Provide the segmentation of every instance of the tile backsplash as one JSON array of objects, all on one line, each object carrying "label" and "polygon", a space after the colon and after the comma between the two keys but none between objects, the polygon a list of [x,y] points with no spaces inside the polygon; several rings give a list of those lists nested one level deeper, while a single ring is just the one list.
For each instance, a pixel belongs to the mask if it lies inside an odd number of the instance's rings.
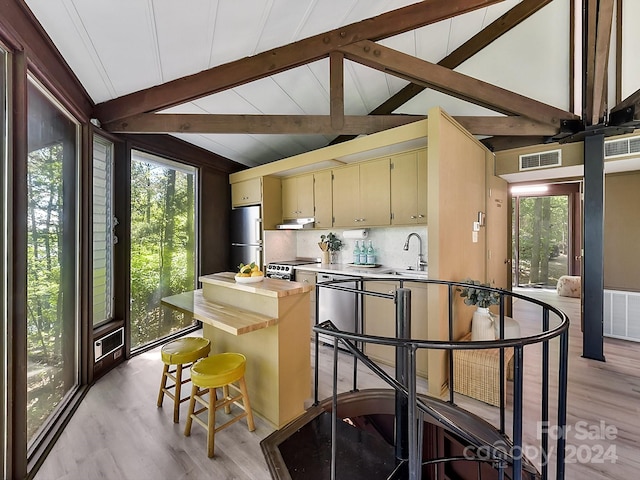
[{"label": "tile backsplash", "polygon": [[[336,263],[351,263],[356,239],[344,239],[344,229],[333,229],[329,230],[273,231],[265,231],[265,262],[291,259],[297,257],[322,257],[318,244],[321,234],[326,234],[330,231],[336,234],[344,242],[344,247],[337,255]],[[393,268],[415,268],[418,251],[418,242],[413,237],[410,242],[408,251],[404,251],[403,247],[408,235],[413,232],[418,233],[422,239],[422,252],[427,261],[428,241],[427,226],[401,227],[373,228],[367,229],[366,245],[371,240],[376,253],[376,263]]]}]

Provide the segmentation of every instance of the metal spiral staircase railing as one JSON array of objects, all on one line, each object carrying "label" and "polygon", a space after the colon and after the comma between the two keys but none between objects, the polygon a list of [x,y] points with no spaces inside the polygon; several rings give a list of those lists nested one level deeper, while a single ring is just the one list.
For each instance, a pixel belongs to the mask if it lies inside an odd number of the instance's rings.
[{"label": "metal spiral staircase railing", "polygon": [[[490,464],[497,472],[497,478],[523,479],[523,471],[531,478],[549,479],[549,462],[543,462],[539,473],[523,455],[523,380],[525,347],[541,343],[542,378],[539,421],[547,426],[550,418],[550,340],[559,338],[555,421],[560,430],[564,429],[566,422],[568,335],[569,319],[563,312],[541,301],[512,292],[488,287],[474,286],[499,294],[499,317],[501,338],[494,341],[469,342],[454,340],[454,304],[456,289],[468,284],[436,280],[394,279],[399,285],[393,294],[366,291],[362,280],[356,282],[356,288],[344,285],[350,279],[321,283],[316,286],[317,306],[322,288],[351,292],[357,299],[355,313],[357,321],[355,332],[340,331],[328,320],[316,326],[314,393],[315,406],[319,404],[319,334],[332,337],[334,342],[333,369],[333,390],[331,400],[331,480],[336,479],[338,451],[337,433],[339,404],[341,396],[338,391],[338,346],[353,353],[353,392],[358,392],[358,363],[362,364],[387,383],[395,392],[395,447],[396,468],[388,478],[405,478],[421,480],[424,465],[466,460]],[[500,382],[499,425],[487,429],[488,424],[455,404],[454,389],[455,381],[452,351],[458,349],[487,349],[500,348],[499,370],[501,379],[506,373],[504,350],[513,347],[513,413],[511,438],[506,433],[506,395],[504,382]],[[448,290],[448,339],[411,339],[411,289],[404,286],[406,282],[427,284]],[[449,395],[448,402],[417,394],[416,353],[422,349],[449,350]],[[422,460],[423,428],[425,417],[465,442],[476,457],[460,456]],[[539,333],[535,335],[503,339],[506,302],[508,296],[539,305],[542,309]],[[363,308],[365,296],[376,296],[395,302],[396,338],[380,337],[363,334],[364,328]],[[387,373],[364,353],[364,346],[369,343],[393,346],[396,350],[395,378]],[[565,438],[561,435],[556,438],[555,455],[555,479],[564,480]],[[549,434],[546,428],[541,430],[539,450],[542,457],[549,460]],[[558,319],[552,328],[550,318],[552,312]],[[478,466],[477,480],[482,478],[481,470]],[[366,282],[378,281],[367,277]],[[389,282],[387,278],[378,280]]]}]

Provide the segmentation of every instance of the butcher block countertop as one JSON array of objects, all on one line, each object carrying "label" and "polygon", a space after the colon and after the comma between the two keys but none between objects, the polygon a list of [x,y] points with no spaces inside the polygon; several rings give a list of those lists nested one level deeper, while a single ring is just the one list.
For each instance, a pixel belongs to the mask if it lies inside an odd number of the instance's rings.
[{"label": "butcher block countertop", "polygon": [[203,297],[202,290],[196,290],[162,298],[162,304],[182,312],[193,315],[193,318],[202,322],[208,324],[233,335],[241,335],[272,326],[277,323],[277,318],[270,317],[231,306],[215,303],[207,300]]},{"label": "butcher block countertop", "polygon": [[223,272],[202,276],[199,279],[202,283],[206,283],[242,291],[270,297],[282,297],[299,294],[312,291],[313,287],[311,285],[277,279],[265,278],[261,282],[253,283],[237,283],[235,280],[235,273],[231,272]]}]

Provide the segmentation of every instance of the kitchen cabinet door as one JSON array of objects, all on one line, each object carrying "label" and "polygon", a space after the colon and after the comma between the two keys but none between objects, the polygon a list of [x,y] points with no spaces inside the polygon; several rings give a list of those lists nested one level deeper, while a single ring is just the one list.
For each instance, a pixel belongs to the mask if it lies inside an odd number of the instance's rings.
[{"label": "kitchen cabinet door", "polygon": [[231,184],[232,206],[234,207],[239,206],[260,204],[262,200],[262,179],[259,177]]},{"label": "kitchen cabinet door", "polygon": [[297,179],[296,177],[282,178],[282,204],[283,218],[288,219],[293,219],[297,218],[298,202]]},{"label": "kitchen cabinet door", "polygon": [[314,174],[314,208],[315,228],[331,228],[333,224],[333,213],[332,182],[331,171],[327,171],[319,172]]},{"label": "kitchen cabinet door", "polygon": [[313,174],[303,176],[284,178],[282,181],[282,210],[284,219],[309,218],[313,217],[314,201],[313,196],[314,190],[313,186],[314,182]]},{"label": "kitchen cabinet door", "polygon": [[[364,316],[365,330],[366,334],[395,338],[396,334],[395,305],[392,300],[369,296],[365,296]],[[428,325],[427,308],[427,285],[414,282],[405,282],[404,287],[411,289],[411,338],[424,340],[428,339],[427,332]],[[395,347],[372,344],[366,344],[365,353],[373,359],[387,365],[395,366]],[[381,293],[393,294],[400,284],[396,282],[367,282],[365,288],[369,291]],[[428,374],[427,364],[428,352],[425,348],[417,351],[416,360],[416,370],[419,375],[426,378]]]},{"label": "kitchen cabinet door", "polygon": [[344,167],[333,170],[333,225],[336,227],[356,227],[360,225],[359,220],[360,187],[359,174],[359,165]]},{"label": "kitchen cabinet door", "polygon": [[360,164],[359,174],[360,192],[360,215],[357,224],[360,226],[378,226],[390,224],[390,158],[385,158]]},{"label": "kitchen cabinet door", "polygon": [[427,159],[426,148],[397,155],[391,158],[392,165],[391,172],[391,222],[395,225],[425,224],[427,220]]}]

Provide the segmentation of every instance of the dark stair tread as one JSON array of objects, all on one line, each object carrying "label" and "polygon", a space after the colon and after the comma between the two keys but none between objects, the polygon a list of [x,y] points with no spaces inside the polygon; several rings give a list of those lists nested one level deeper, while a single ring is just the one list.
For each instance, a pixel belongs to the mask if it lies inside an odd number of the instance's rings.
[{"label": "dark stair tread", "polygon": [[[347,478],[351,480],[379,478],[386,478],[395,468],[394,447],[390,445],[378,437],[339,420],[337,424],[337,436],[338,440],[337,449],[336,470],[338,478]],[[283,442],[279,446],[280,453],[286,465],[292,480],[316,478],[330,478],[331,460],[331,412],[323,412],[298,430]]]}]

